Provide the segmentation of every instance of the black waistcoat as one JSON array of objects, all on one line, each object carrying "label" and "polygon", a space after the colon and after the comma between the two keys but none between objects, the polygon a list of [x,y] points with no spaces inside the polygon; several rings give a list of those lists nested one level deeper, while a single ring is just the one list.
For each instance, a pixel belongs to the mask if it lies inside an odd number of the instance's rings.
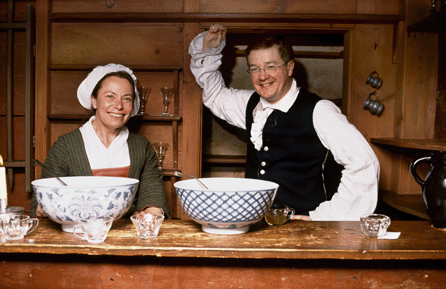
[{"label": "black waistcoat", "polygon": [[253,119],[253,111],[261,98],[256,92],[252,95],[247,105],[246,118],[247,134],[248,138],[247,163],[245,177],[272,181],[280,184],[274,203],[281,203],[294,208],[297,214],[308,214],[308,211],[314,210],[320,203],[326,200],[323,182],[323,164],[327,154],[327,149],[323,146],[314,129],[312,118],[315,105],[321,98],[314,94],[300,89],[299,96],[287,113],[275,109],[268,118],[263,130],[263,148],[258,152],[249,138]]}]

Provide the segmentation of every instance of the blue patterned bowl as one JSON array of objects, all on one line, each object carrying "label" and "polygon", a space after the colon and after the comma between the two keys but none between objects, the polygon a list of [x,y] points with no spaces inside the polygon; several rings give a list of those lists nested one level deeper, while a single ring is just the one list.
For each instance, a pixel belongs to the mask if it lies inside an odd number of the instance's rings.
[{"label": "blue patterned bowl", "polygon": [[268,181],[244,178],[202,178],[201,180],[210,190],[203,189],[195,179],[180,181],[173,184],[175,188],[184,212],[193,220],[202,225],[203,231],[215,234],[239,234],[247,232],[251,225],[261,220],[265,213],[272,203],[275,197],[278,188],[278,184]]},{"label": "blue patterned bowl", "polygon": [[74,226],[78,221],[92,217],[113,217],[115,220],[121,218],[128,210],[132,204],[138,188],[139,180],[130,178],[112,177],[87,176],[85,177],[60,177],[69,186],[63,186],[54,178],[39,179],[31,182],[39,205],[48,218],[55,222],[62,224],[63,231],[72,232]]}]

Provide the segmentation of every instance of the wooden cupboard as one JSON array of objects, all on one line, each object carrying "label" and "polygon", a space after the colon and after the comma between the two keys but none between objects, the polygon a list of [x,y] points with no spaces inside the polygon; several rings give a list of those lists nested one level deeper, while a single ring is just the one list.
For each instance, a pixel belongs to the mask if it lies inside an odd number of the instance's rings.
[{"label": "wooden cupboard", "polygon": [[[43,161],[53,141],[61,134],[79,126],[85,111],[77,102],[75,93],[79,83],[93,67],[111,62],[121,63],[134,69],[141,85],[151,87],[147,110],[149,116],[137,117],[130,127],[153,141],[160,140],[177,143],[176,148],[167,151],[165,180],[169,201],[175,217],[184,217],[175,199],[172,185],[177,179],[170,174],[177,169],[186,174],[199,176],[206,173],[203,163],[220,163],[230,173],[242,173],[244,157],[236,156],[228,161],[234,165],[224,165],[228,160],[220,152],[208,154],[202,144],[203,131],[208,123],[203,121],[203,110],[200,91],[189,69],[188,47],[191,39],[214,23],[224,24],[233,34],[254,35],[262,31],[285,31],[292,34],[337,34],[343,37],[341,102],[343,112],[371,143],[381,163],[380,189],[400,194],[419,194],[421,190],[408,171],[408,166],[421,150],[402,151],[398,146],[385,144],[388,140],[433,139],[441,119],[436,111],[444,101],[437,100],[438,66],[438,33],[408,32],[405,27],[429,15],[431,0],[379,0],[281,1],[239,0],[230,2],[210,0],[170,0],[166,1],[120,0],[37,0],[33,1],[16,1],[16,6],[28,2],[35,5],[36,15],[35,157]],[[378,93],[385,107],[383,114],[378,117],[363,109],[363,103],[373,89],[364,82],[371,71],[377,71],[384,82]],[[151,115],[163,112],[158,89],[165,85],[177,86],[177,102],[168,106],[175,118],[161,119]],[[26,206],[27,193],[18,203]],[[1,139],[1,150],[6,149],[5,140]],[[40,169],[36,168],[36,177],[40,177]]]}]

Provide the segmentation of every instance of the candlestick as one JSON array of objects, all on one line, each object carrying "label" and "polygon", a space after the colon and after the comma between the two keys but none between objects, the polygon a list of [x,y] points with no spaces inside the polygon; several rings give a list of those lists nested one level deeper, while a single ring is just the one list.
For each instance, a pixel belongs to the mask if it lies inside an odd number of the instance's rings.
[{"label": "candlestick", "polygon": [[6,169],[3,165],[3,159],[1,155],[0,156],[0,212],[5,212],[7,207],[7,192],[6,173]]}]

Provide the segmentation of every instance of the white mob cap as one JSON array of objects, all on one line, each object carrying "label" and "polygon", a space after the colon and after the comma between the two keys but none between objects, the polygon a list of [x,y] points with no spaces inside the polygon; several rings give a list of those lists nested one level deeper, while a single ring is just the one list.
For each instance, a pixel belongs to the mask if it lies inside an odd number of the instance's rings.
[{"label": "white mob cap", "polygon": [[127,72],[132,78],[134,82],[135,95],[134,96],[133,109],[131,115],[131,117],[135,116],[139,111],[140,105],[139,93],[136,86],[137,82],[137,79],[131,70],[125,66],[118,64],[111,63],[104,66],[99,66],[95,67],[83,81],[79,86],[77,92],[77,96],[80,103],[83,107],[90,110],[93,109],[91,99],[92,94],[93,90],[97,84],[106,74],[114,72],[123,71]]}]

